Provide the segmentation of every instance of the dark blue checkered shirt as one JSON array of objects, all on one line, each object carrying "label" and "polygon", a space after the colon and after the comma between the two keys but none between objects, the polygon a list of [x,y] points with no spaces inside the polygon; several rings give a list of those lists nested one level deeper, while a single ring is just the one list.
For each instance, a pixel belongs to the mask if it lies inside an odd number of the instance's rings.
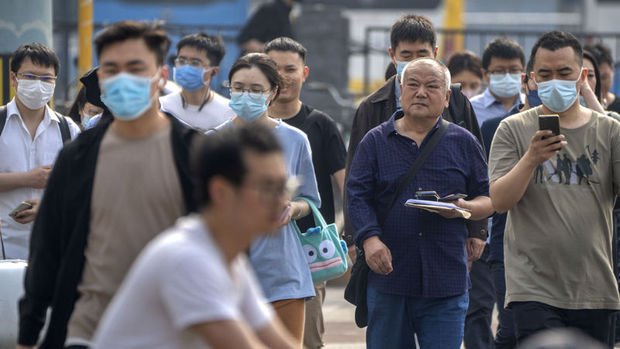
[{"label": "dark blue checkered shirt", "polygon": [[[361,246],[367,237],[378,235],[391,251],[394,271],[386,276],[370,273],[369,283],[383,293],[420,297],[446,297],[464,293],[469,287],[465,241],[468,234],[464,219],[446,219],[437,214],[404,206],[405,200],[413,198],[417,190],[434,190],[441,196],[457,193],[465,193],[472,199],[478,196],[488,196],[489,189],[487,167],[482,147],[473,135],[463,128],[450,123],[443,138],[420,168],[417,174],[401,193],[382,226],[378,222],[376,209],[387,206],[398,182],[407,172],[420,152],[420,147],[411,139],[398,134],[395,128],[395,120],[403,115],[399,109],[389,120],[368,132],[359,145],[350,169],[347,184],[347,212],[353,228],[357,245]],[[421,148],[426,145],[431,134],[438,130],[438,122],[423,142]]]}]

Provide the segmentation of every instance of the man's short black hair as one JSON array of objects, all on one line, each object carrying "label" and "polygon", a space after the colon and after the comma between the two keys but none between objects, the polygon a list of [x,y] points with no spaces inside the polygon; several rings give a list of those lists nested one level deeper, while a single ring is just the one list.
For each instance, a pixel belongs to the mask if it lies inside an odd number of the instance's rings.
[{"label": "man's short black hair", "polygon": [[279,37],[272,40],[265,45],[264,52],[268,54],[271,51],[277,51],[290,52],[297,53],[301,58],[303,62],[305,62],[307,51],[305,47],[298,42],[288,37]]},{"label": "man's short black hair", "polygon": [[405,15],[392,25],[390,36],[391,49],[395,50],[399,43],[404,41],[429,43],[433,49],[436,47],[436,34],[432,23],[428,17],[416,15]]},{"label": "man's short black hair", "polygon": [[494,40],[487,45],[483,53],[482,60],[482,65],[483,69],[487,70],[493,57],[502,59],[506,59],[510,60],[518,58],[523,66],[525,66],[525,58],[523,50],[521,46],[515,41],[509,38],[505,37],[501,37]]},{"label": "man's short black hair", "polygon": [[582,67],[583,59],[583,50],[581,45],[577,38],[570,33],[561,31],[552,31],[544,34],[537,40],[532,49],[530,57],[533,66],[535,63],[535,56],[539,48],[543,48],[551,51],[555,51],[562,48],[567,47],[573,48],[578,65]]},{"label": "man's short black hair", "polygon": [[219,66],[221,61],[225,54],[225,47],[222,38],[218,36],[211,35],[204,33],[195,33],[183,37],[176,45],[177,55],[182,48],[187,46],[192,47],[200,51],[204,51],[212,66]]},{"label": "man's short black hair", "polygon": [[614,62],[612,54],[610,48],[602,43],[598,43],[594,45],[586,45],[583,49],[592,53],[600,65],[603,64],[607,64],[613,68],[614,66]]},{"label": "man's short black hair", "polygon": [[18,47],[16,51],[14,51],[11,57],[10,69],[13,73],[17,73],[23,62],[26,58],[30,59],[33,64],[45,67],[53,67],[56,76],[59,70],[60,65],[59,60],[55,52],[51,48],[39,43],[30,43]]},{"label": "man's short black hair", "polygon": [[263,155],[282,152],[282,148],[272,129],[267,126],[257,123],[249,123],[243,125],[227,128],[209,133],[206,137],[202,137],[192,146],[192,159],[191,168],[196,191],[196,198],[200,207],[207,207],[211,202],[209,190],[209,182],[216,176],[222,177],[237,187],[242,185],[248,170],[245,157],[248,152]]},{"label": "man's short black hair", "polygon": [[121,21],[105,27],[96,37],[95,42],[97,56],[100,58],[102,51],[108,46],[112,44],[121,42],[132,39],[143,39],[149,50],[155,54],[158,67],[163,65],[167,53],[170,47],[170,40],[165,31],[158,25],[154,23],[139,22],[133,21]]}]

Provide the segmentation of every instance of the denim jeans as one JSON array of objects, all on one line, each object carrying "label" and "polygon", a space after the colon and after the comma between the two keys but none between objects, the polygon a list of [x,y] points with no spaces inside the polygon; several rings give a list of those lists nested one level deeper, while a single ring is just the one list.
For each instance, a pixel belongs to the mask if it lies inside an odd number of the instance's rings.
[{"label": "denim jeans", "polygon": [[367,294],[369,321],[366,335],[367,349],[387,348],[394,349],[407,349],[416,348],[415,337],[416,335],[421,349],[459,349],[463,338],[464,322],[469,300],[468,293],[450,297],[440,298],[421,298],[381,293],[369,285]]}]

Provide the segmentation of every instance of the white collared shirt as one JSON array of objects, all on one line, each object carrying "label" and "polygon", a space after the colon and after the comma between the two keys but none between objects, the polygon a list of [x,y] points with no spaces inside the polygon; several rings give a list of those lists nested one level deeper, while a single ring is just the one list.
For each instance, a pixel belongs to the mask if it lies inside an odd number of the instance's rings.
[{"label": "white collared shirt", "polygon": [[[47,106],[44,117],[37,129],[33,140],[20,114],[14,98],[7,106],[7,118],[5,126],[0,135],[0,172],[28,172],[38,167],[53,165],[59,152],[63,145],[59,125],[59,119],[55,112]],[[44,189],[26,188],[19,188],[6,192],[0,192],[0,230],[7,259],[27,259],[28,255],[30,235],[32,224],[20,224],[7,215],[24,200],[36,199],[40,201]],[[66,118],[71,134],[71,139],[75,138],[81,130],[70,118]]]}]

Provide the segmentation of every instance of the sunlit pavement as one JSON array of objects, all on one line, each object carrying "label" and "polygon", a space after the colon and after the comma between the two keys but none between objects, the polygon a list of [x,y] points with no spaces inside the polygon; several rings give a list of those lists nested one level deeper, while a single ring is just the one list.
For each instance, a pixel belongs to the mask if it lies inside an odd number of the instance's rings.
[{"label": "sunlit pavement", "polygon": [[325,348],[330,349],[365,349],[365,329],[361,329],[356,326],[354,320],[354,313],[355,309],[352,305],[345,301],[343,297],[344,291],[344,286],[328,286],[326,290],[326,297],[323,309],[326,331],[324,338]]}]

